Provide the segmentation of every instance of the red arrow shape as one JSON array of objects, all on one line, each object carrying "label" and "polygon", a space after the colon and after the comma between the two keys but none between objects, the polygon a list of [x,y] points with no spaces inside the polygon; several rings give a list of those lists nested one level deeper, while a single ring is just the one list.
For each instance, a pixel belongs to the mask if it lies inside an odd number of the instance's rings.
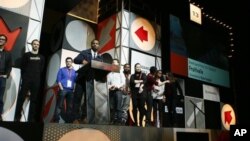
[{"label": "red arrow shape", "polygon": [[225,123],[226,123],[230,124],[232,119],[231,112],[232,111],[225,111],[224,113],[225,119]]},{"label": "red arrow shape", "polygon": [[135,31],[135,33],[142,42],[144,41],[142,40],[147,41],[148,41],[148,31],[144,30],[142,25],[140,28]]},{"label": "red arrow shape", "polygon": [[13,48],[18,37],[21,32],[21,28],[19,27],[13,31],[10,31],[7,25],[4,21],[4,18],[3,20],[1,16],[0,19],[0,33],[6,35],[8,39],[7,43],[6,44],[4,49],[8,51],[11,51]]}]

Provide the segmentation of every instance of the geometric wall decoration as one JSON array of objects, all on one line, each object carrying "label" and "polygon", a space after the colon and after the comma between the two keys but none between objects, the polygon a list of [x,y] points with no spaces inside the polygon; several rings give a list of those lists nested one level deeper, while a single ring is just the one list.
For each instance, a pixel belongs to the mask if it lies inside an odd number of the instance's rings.
[{"label": "geometric wall decoration", "polygon": [[70,16],[68,14],[66,17],[66,22],[65,31],[62,48],[64,48],[70,50],[79,52],[86,49],[90,48],[91,42],[92,40],[96,38],[95,35],[94,31],[90,25],[86,22]]},{"label": "geometric wall decoration", "polygon": [[[115,58],[119,58],[121,63],[121,64],[130,63],[131,67],[132,73],[134,72],[134,67],[133,67],[135,63],[141,63],[142,67],[142,70],[147,73],[148,73],[151,66],[155,66],[159,69],[161,69],[161,41],[160,43],[161,37],[161,27],[154,22],[150,22],[146,19],[126,10],[121,10],[123,11],[118,12],[116,18],[116,35],[115,46],[118,48],[115,48],[115,55],[114,53]],[[141,56],[142,58],[135,56],[131,55],[134,54]],[[158,56],[157,58],[155,57]]]},{"label": "geometric wall decoration", "polygon": [[25,50],[26,39],[28,28],[29,18],[25,16],[14,13],[1,9],[0,10],[0,14],[1,12],[0,19],[0,32],[1,34],[5,34],[8,38],[5,49],[9,51],[11,51],[12,56],[12,60],[15,67],[19,67],[20,63],[20,59]]},{"label": "geometric wall decoration", "polygon": [[156,41],[158,41],[156,37],[161,37],[157,34],[160,34],[159,30],[160,26],[153,22],[152,23],[147,20],[132,13],[130,13],[130,32],[129,41],[130,41],[129,45],[130,47],[140,51],[149,53],[155,55],[159,55],[159,50],[160,52],[159,46],[160,48],[160,42],[156,43]]},{"label": "geometric wall decoration", "polygon": [[46,73],[46,88],[49,87],[51,87],[55,85],[57,76],[57,73],[60,67],[61,60],[60,59],[60,51],[59,51],[54,54],[52,56],[49,61]]},{"label": "geometric wall decoration", "polygon": [[227,104],[223,104],[222,102],[221,106],[222,104],[221,113],[221,120],[223,129],[230,130],[230,125],[235,125],[236,123],[236,116],[234,110],[231,105]]},{"label": "geometric wall decoration", "polygon": [[53,86],[55,87],[51,87],[45,90],[44,97],[45,97],[43,110],[42,113],[42,118],[44,123],[49,123],[53,121],[55,110],[57,98],[57,94],[59,90],[59,87],[57,86]]},{"label": "geometric wall decoration", "polygon": [[202,99],[186,96],[185,97],[185,127],[188,128],[194,128],[205,129],[205,118],[204,105],[204,101]]},{"label": "geometric wall decoration", "polygon": [[154,49],[153,48],[155,44],[155,32],[151,24],[146,20],[140,17],[137,17],[132,21],[131,26],[131,30],[130,35],[131,33],[132,40],[138,48],[144,51],[148,51],[152,49]]},{"label": "geometric wall decoration", "polygon": [[19,89],[20,77],[20,69],[18,68],[12,68],[12,70],[10,76],[7,80],[7,86],[5,90],[4,99],[3,97],[4,101],[3,114],[2,116],[4,121],[13,121],[14,119],[15,112],[16,106],[17,97]]},{"label": "geometric wall decoration", "polygon": [[101,53],[101,54],[110,50],[115,47],[115,39],[116,27],[115,29],[116,25],[116,15],[114,15],[110,17],[99,23],[98,22],[97,37],[98,38],[100,42],[99,53]]},{"label": "geometric wall decoration", "polygon": [[17,13],[25,16],[29,16],[30,12],[31,2],[34,0],[20,0],[22,1],[18,0],[0,0],[1,5],[0,6],[0,10],[1,8],[9,11],[10,11],[14,13]]}]

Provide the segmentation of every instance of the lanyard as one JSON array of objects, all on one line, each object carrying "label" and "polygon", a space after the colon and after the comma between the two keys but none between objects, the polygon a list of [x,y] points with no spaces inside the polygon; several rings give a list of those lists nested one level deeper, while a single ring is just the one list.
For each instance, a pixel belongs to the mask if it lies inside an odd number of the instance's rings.
[{"label": "lanyard", "polygon": [[71,71],[72,70],[67,68],[68,76],[68,80],[71,80],[71,75],[72,75]]}]

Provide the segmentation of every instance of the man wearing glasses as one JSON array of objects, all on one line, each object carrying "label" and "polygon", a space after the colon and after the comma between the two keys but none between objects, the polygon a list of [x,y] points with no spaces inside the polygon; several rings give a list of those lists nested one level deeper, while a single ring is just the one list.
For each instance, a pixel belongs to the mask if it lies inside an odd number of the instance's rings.
[{"label": "man wearing glasses", "polygon": [[4,51],[4,47],[7,41],[7,36],[3,35],[5,34],[0,34],[0,121],[2,121],[2,117],[3,107],[4,103],[3,105],[3,98],[5,90],[6,85],[6,81],[10,74],[12,67],[12,61],[10,52],[8,52]]}]

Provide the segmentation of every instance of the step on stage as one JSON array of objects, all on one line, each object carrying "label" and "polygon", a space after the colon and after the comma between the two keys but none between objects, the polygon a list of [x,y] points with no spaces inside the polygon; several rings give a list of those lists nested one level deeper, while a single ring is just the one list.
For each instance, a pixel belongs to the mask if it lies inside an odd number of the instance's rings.
[{"label": "step on stage", "polygon": [[107,125],[101,125],[79,124],[69,124],[51,123],[47,124],[37,123],[28,123],[4,122],[0,122],[0,141],[84,141],[146,141],[188,141],[196,140],[203,141],[218,141],[222,139],[225,140],[229,139],[229,131],[219,130],[204,129],[182,128],[167,128],[145,127],[119,126]]}]

